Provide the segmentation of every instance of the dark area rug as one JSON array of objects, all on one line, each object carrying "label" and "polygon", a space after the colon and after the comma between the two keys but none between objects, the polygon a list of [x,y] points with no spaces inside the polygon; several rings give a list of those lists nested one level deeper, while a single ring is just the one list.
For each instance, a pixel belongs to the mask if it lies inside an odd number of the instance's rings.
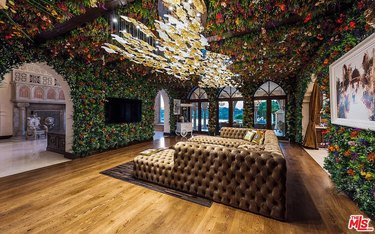
[{"label": "dark area rug", "polygon": [[179,198],[188,201],[207,207],[211,207],[212,201],[208,199],[196,196],[183,192],[164,187],[156,184],[138,179],[132,176],[134,166],[134,162],[131,161],[126,163],[104,171],[100,172],[102,174],[118,179],[137,185],[159,192]]}]

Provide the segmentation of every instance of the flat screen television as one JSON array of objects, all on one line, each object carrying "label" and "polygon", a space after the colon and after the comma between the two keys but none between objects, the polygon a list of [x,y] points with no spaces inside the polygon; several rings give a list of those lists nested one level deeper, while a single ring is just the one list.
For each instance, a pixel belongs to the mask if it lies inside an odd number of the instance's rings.
[{"label": "flat screen television", "polygon": [[131,123],[140,122],[142,119],[142,101],[140,100],[133,99],[111,98],[107,98],[107,102],[105,104],[105,122],[109,124],[127,123]]}]

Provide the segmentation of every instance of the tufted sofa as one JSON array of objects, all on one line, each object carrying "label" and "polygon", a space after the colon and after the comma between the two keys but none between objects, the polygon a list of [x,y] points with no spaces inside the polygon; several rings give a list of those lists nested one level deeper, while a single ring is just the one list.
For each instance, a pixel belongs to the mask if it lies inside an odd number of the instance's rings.
[{"label": "tufted sofa", "polygon": [[211,199],[214,201],[259,214],[281,220],[286,220],[286,163],[277,143],[277,138],[271,130],[266,137],[265,142],[273,147],[264,150],[228,147],[223,145],[204,144],[195,142],[180,142],[175,145],[174,148],[159,152],[150,156],[136,156],[135,161],[134,176],[140,179],[150,181],[168,187]]},{"label": "tufted sofa", "polygon": [[244,137],[249,129],[247,128],[240,128],[222,127],[220,131],[220,136],[207,136],[203,135],[195,136],[189,139],[188,141],[193,142],[208,144],[221,145],[229,147],[238,147],[241,145],[248,145],[252,144],[248,141],[244,140]]}]

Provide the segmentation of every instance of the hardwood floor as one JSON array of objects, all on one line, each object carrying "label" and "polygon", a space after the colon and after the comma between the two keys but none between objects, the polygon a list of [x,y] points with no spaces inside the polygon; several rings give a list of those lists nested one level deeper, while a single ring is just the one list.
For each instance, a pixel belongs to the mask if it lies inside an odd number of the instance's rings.
[{"label": "hardwood floor", "polygon": [[286,157],[288,169],[287,185],[288,189],[288,222],[282,222],[271,219],[216,203],[209,208],[205,207],[141,187],[100,174],[99,172],[131,160],[141,151],[161,145],[169,146],[176,142],[176,138],[164,138],[160,140],[142,143],[116,150],[16,175],[0,178],[0,233],[160,233],[320,233],[349,233],[347,227],[349,216],[353,214],[363,214],[350,199],[335,190],[328,176],[310,156],[299,146],[287,143],[280,143]]}]

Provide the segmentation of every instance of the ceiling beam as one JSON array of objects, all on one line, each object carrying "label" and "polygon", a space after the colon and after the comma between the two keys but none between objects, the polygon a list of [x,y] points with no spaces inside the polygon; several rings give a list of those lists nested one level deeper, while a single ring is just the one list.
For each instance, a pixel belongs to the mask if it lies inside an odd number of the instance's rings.
[{"label": "ceiling beam", "polygon": [[85,13],[80,15],[75,16],[64,22],[54,25],[53,29],[48,31],[44,31],[36,35],[34,39],[36,43],[44,43],[44,42],[66,34],[75,29],[87,23],[92,21],[101,16],[119,7],[135,1],[136,0],[112,0],[104,3],[103,7],[87,8]]}]

